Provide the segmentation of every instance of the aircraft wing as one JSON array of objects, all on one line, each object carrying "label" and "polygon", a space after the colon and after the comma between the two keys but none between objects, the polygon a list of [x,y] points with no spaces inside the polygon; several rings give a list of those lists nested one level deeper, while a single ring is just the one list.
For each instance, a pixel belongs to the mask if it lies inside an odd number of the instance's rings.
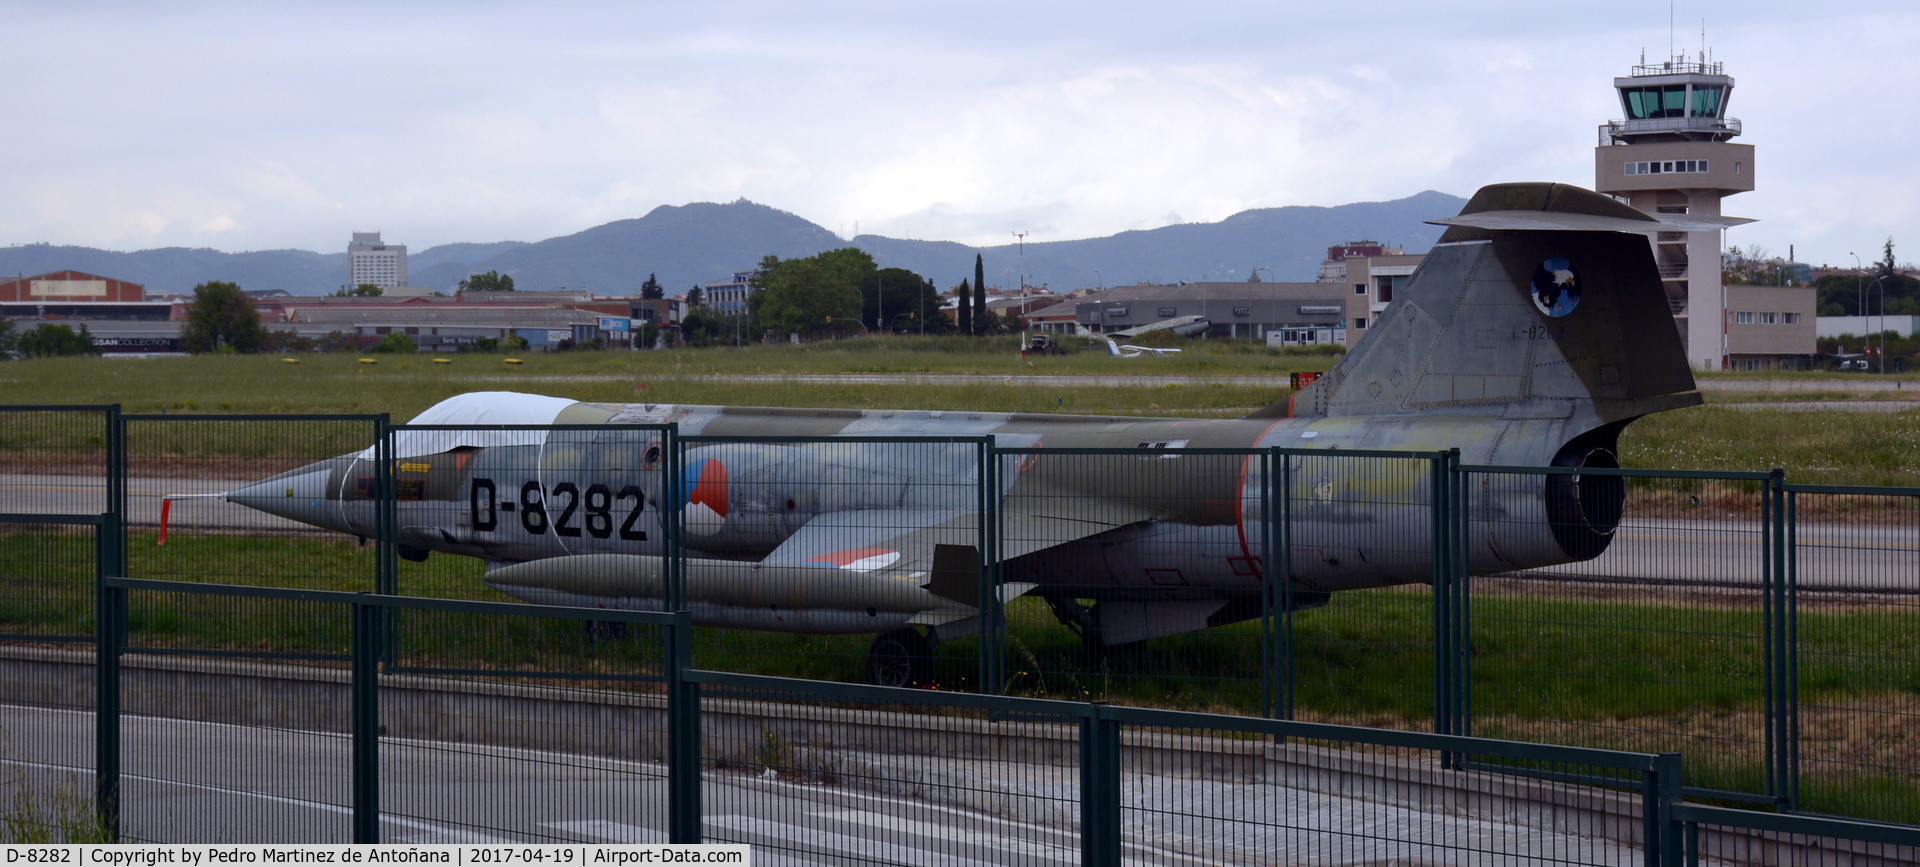
[{"label": "aircraft wing", "polygon": [[[906,508],[828,513],[815,517],[760,562],[762,567],[794,566],[883,573],[913,580],[935,595],[972,606],[978,598],[974,566],[978,561],[979,529],[978,513],[968,510],[914,509]],[[1003,561],[1152,518],[1148,511],[1125,504],[1089,500],[1081,497],[1015,497],[1003,498],[999,555]],[[1002,601],[1028,592],[1035,584],[1012,584],[1002,589]]]}]

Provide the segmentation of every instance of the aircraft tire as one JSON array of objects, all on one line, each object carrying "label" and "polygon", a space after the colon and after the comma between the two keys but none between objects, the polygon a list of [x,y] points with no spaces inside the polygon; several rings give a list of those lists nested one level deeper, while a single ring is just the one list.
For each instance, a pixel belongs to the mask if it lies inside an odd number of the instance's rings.
[{"label": "aircraft tire", "polygon": [[627,634],[627,623],[620,621],[609,621],[589,620],[584,622],[586,634],[589,640],[593,642],[616,641],[624,639]]},{"label": "aircraft tire", "polygon": [[912,687],[921,685],[931,681],[931,649],[926,639],[916,629],[902,628],[879,634],[872,640],[868,655],[868,671],[870,683],[881,686]]}]

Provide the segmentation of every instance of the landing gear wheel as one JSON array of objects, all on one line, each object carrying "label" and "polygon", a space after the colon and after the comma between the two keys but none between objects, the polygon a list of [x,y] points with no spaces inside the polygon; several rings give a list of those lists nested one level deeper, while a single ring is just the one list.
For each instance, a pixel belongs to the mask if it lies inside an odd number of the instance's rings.
[{"label": "landing gear wheel", "polygon": [[627,623],[619,621],[609,621],[589,620],[584,622],[587,637],[591,642],[614,641],[624,639],[627,634]]},{"label": "landing gear wheel", "polygon": [[926,639],[916,629],[904,628],[883,633],[873,638],[868,655],[868,672],[870,682],[876,685],[896,687],[914,687],[931,681],[931,649]]}]

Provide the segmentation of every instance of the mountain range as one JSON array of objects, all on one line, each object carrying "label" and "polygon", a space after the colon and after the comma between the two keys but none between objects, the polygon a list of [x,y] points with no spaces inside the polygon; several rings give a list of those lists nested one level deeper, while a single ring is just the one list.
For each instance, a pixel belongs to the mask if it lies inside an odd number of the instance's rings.
[{"label": "mountain range", "polygon": [[[511,275],[520,289],[588,289],[602,295],[630,295],[653,273],[672,296],[697,284],[727,281],[733,272],[750,270],[769,254],[791,259],[849,245],[868,251],[882,267],[904,267],[931,279],[943,290],[971,277],[975,254],[983,255],[989,286],[1014,287],[1024,269],[1028,284],[1063,291],[1082,286],[1244,280],[1258,268],[1262,279],[1295,282],[1313,281],[1327,247],[1365,238],[1424,253],[1443,230],[1422,221],[1457,214],[1465,199],[1430,191],[1397,200],[1328,207],[1297,206],[1248,210],[1216,222],[1180,224],[1089,239],[1027,243],[977,247],[952,242],[900,239],[868,234],[848,240],[797,215],[745,200],[658,207],[643,217],[621,220],[538,242],[454,243],[409,253],[409,283],[449,291],[466,275],[492,270]],[[341,289],[347,275],[346,254],[291,250],[228,253],[209,249],[165,248],[129,252],[37,244],[0,248],[0,273],[36,274],[69,269],[146,284],[148,291],[183,293],[210,279],[234,282],[249,290],[276,289],[307,296]]]}]

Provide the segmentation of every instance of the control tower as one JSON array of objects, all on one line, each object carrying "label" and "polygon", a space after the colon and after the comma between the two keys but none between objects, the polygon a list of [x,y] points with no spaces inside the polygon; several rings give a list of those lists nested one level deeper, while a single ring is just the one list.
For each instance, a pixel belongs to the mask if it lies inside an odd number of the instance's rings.
[{"label": "control tower", "polygon": [[[1718,62],[1708,62],[1704,54],[1695,62],[1682,56],[1663,63],[1636,65],[1629,76],[1613,79],[1624,117],[1599,126],[1595,190],[1616,196],[1644,212],[1721,217],[1721,198],[1753,189],[1754,158],[1752,145],[1730,143],[1742,131],[1739,120],[1725,116],[1734,81]],[[1726,304],[1721,281],[1721,233],[1709,232],[1658,232],[1651,235],[1656,261],[1691,364],[1698,369],[1722,369],[1728,354]]]}]

